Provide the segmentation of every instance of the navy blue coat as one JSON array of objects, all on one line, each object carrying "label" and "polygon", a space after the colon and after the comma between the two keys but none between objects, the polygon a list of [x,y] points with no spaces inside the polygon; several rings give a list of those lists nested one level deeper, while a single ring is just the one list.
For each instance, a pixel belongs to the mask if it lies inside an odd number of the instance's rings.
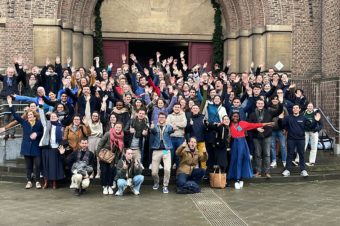
[{"label": "navy blue coat", "polygon": [[[39,143],[43,133],[43,128],[42,124],[40,120],[37,120],[33,127],[31,125],[28,121],[22,118],[18,115],[15,112],[15,110],[12,106],[10,109],[12,113],[14,118],[22,125],[23,129],[23,138],[21,148],[21,155],[28,156],[40,156],[40,152]],[[35,132],[36,134],[37,132],[37,136],[35,140],[31,140],[30,135]]]}]

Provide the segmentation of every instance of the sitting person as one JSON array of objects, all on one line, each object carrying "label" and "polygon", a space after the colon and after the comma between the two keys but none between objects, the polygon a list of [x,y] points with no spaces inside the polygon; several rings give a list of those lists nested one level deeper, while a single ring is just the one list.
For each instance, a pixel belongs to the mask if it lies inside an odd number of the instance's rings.
[{"label": "sitting person", "polygon": [[[73,152],[68,156],[67,160],[67,164],[71,166],[71,171],[73,175],[71,178],[71,182],[70,189],[75,188],[75,195],[81,195],[85,190],[89,186],[90,182],[89,178],[96,166],[97,162],[93,153],[88,150],[88,142],[87,138],[82,138],[80,142],[80,149]],[[62,146],[59,147],[60,154],[64,154],[66,149]]]},{"label": "sitting person", "polygon": [[[179,157],[179,166],[176,173],[177,174],[176,179],[177,193],[196,193],[200,191],[198,183],[200,183],[205,173],[205,170],[201,168],[196,168],[199,161],[205,161],[209,158],[205,149],[202,153],[198,153],[197,145],[197,141],[195,137],[191,137],[188,143],[184,142],[176,151],[176,155]],[[197,189],[191,189],[195,187]]]},{"label": "sitting person", "polygon": [[130,187],[132,191],[135,195],[139,195],[140,193],[140,187],[144,180],[144,176],[140,174],[142,174],[143,168],[139,160],[135,160],[133,157],[133,150],[131,149],[126,149],[124,154],[117,164],[117,173],[116,177],[118,189],[115,195],[118,196],[122,196],[124,191],[128,185]]}]

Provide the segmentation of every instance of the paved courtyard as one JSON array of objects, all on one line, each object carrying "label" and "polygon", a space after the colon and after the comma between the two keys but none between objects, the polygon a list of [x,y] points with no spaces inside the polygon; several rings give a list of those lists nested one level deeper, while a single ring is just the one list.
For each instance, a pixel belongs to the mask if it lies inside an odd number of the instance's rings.
[{"label": "paved courtyard", "polygon": [[281,184],[254,184],[248,185],[242,190],[236,190],[229,188],[221,190],[213,190],[207,187],[203,189],[202,193],[195,195],[177,195],[172,192],[164,196],[160,191],[153,191],[150,186],[142,186],[142,195],[136,196],[129,194],[123,197],[103,196],[99,186],[92,186],[82,197],[76,197],[68,188],[41,190],[24,190],[24,184],[18,183],[0,182],[0,225],[177,225],[298,225],[339,225],[340,219],[340,181],[322,181],[320,182],[312,182]]}]

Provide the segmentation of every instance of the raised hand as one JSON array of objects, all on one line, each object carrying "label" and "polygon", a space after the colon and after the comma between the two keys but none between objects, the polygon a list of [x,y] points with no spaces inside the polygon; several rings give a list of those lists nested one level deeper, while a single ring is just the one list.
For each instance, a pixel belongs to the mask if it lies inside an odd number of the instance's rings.
[{"label": "raised hand", "polygon": [[181,51],[180,54],[180,58],[184,58],[185,54],[184,51]]},{"label": "raised hand", "polygon": [[17,60],[17,63],[20,65],[24,64],[23,63],[23,58],[20,54]]},{"label": "raised hand", "polygon": [[314,117],[316,121],[320,121],[321,117],[321,114],[320,113],[316,113]]},{"label": "raised hand", "polygon": [[71,59],[70,57],[67,57],[67,58],[66,62],[67,60],[67,65],[70,65],[72,60]]},{"label": "raised hand", "polygon": [[56,65],[57,64],[60,64],[61,63],[60,56],[57,56],[55,60]]},{"label": "raised hand", "polygon": [[158,50],[156,53],[156,58],[159,59],[161,55],[161,54]]},{"label": "raised hand", "polygon": [[130,55],[130,59],[135,62],[137,61],[137,60],[136,56],[132,53]]},{"label": "raised hand", "polygon": [[122,61],[125,63],[127,58],[125,54],[123,53],[121,56]]},{"label": "raised hand", "polygon": [[144,72],[146,76],[149,76],[149,70],[146,68],[144,68]]},{"label": "raised hand", "polygon": [[63,145],[59,145],[58,149],[60,154],[61,154],[61,155],[65,153],[65,149]]},{"label": "raised hand", "polygon": [[231,66],[231,60],[229,59],[228,58],[226,66],[229,67]]}]

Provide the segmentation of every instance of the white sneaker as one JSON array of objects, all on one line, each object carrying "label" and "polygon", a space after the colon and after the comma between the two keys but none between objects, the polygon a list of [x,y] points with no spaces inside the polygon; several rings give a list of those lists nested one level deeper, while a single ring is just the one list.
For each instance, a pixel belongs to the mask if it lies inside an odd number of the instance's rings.
[{"label": "white sneaker", "polygon": [[97,175],[96,174],[95,179],[100,179],[100,174],[98,172]]},{"label": "white sneaker", "polygon": [[286,170],[283,171],[282,174],[285,178],[286,177],[290,176],[290,171],[286,169]]},{"label": "white sneaker", "polygon": [[70,189],[77,189],[78,188],[77,184],[72,182],[70,186]]},{"label": "white sneaker", "polygon": [[119,192],[119,189],[115,194],[115,196],[123,196],[123,194]]},{"label": "white sneaker", "polygon": [[139,195],[141,193],[139,191],[135,190],[136,189],[132,187],[131,190],[132,191],[134,195]]},{"label": "white sneaker", "polygon": [[175,170],[177,166],[175,165],[177,164],[173,164],[172,169],[174,169]]},{"label": "white sneaker", "polygon": [[302,170],[304,171],[301,171],[300,175],[304,177],[308,177],[309,176],[306,170]]},{"label": "white sneaker", "polygon": [[236,189],[241,189],[240,184],[239,182],[235,182],[235,186],[234,184],[235,188]]},{"label": "white sneaker", "polygon": [[117,182],[113,181],[112,189],[114,189],[112,190],[116,189],[116,183]]},{"label": "white sneaker", "polygon": [[310,167],[314,166],[314,163],[307,162],[306,164],[305,162],[306,165]]},{"label": "white sneaker", "polygon": [[244,183],[245,182],[241,181],[239,183],[241,190],[243,187]]},{"label": "white sneaker", "polygon": [[32,182],[30,181],[28,181],[25,187],[27,189],[33,188],[32,187]]},{"label": "white sneaker", "polygon": [[41,182],[36,182],[36,187],[37,189],[41,189],[42,187],[40,183]]},{"label": "white sneaker", "polygon": [[91,174],[89,178],[92,179],[93,179],[93,174]]},{"label": "white sneaker", "polygon": [[253,155],[250,155],[250,159],[252,162],[253,158]]},{"label": "white sneaker", "polygon": [[275,168],[277,167],[277,163],[278,162],[274,161],[270,164],[270,167]]},{"label": "white sneaker", "polygon": [[284,161],[282,163],[284,168],[285,166],[286,168],[286,161]]},{"label": "white sneaker", "polygon": [[159,168],[159,169],[163,169],[163,167],[160,163]]},{"label": "white sneaker", "polygon": [[108,187],[105,186],[103,190],[103,195],[108,195],[109,194]]},{"label": "white sneaker", "polygon": [[152,164],[150,164],[149,167],[150,171],[152,168]]},{"label": "white sneaker", "polygon": [[109,194],[109,195],[113,195],[113,191],[111,187],[109,185],[107,190]]}]

